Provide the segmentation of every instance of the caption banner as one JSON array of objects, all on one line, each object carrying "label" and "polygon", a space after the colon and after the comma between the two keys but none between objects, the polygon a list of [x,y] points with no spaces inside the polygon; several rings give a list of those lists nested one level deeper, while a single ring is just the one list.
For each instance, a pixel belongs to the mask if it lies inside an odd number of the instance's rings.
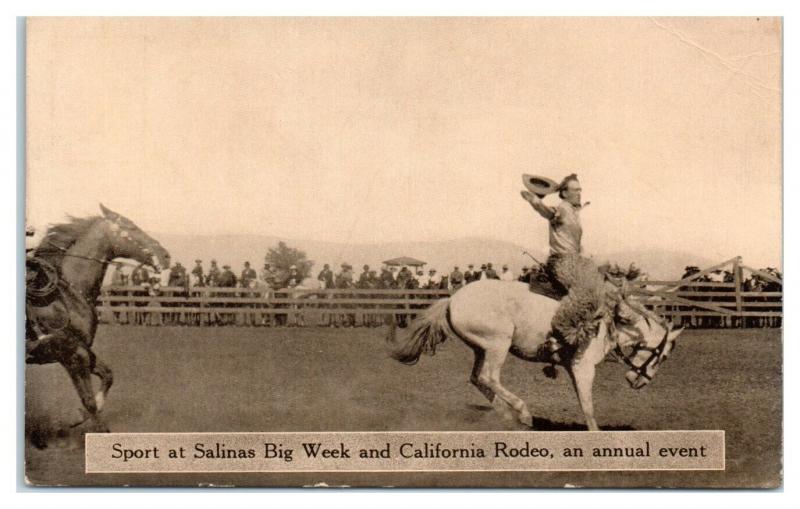
[{"label": "caption banner", "polygon": [[86,473],[316,472],[327,471],[564,471],[607,470],[725,470],[725,431],[636,431],[602,432],[309,432],[251,433],[116,433],[86,434]]}]

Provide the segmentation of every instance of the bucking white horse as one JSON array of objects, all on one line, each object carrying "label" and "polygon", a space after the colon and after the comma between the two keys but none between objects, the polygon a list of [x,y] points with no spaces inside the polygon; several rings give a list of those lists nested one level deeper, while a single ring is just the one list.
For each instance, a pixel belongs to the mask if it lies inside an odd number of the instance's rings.
[{"label": "bucking white horse", "polygon": [[[459,338],[474,351],[475,359],[470,381],[492,404],[501,414],[516,418],[525,425],[533,427],[533,419],[526,403],[501,384],[501,370],[509,352],[522,359],[534,362],[553,362],[550,348],[551,321],[560,302],[531,292],[525,283],[483,280],[465,286],[448,298],[438,300],[413,321],[405,331],[404,338],[398,338],[396,327],[392,326],[387,340],[392,347],[391,356],[404,364],[415,364],[423,353],[435,354],[436,346],[449,337]],[[588,429],[595,432],[599,428],[593,412],[592,388],[596,367],[612,350],[630,368],[625,377],[633,388],[640,389],[650,382],[673,348],[675,339],[683,329],[673,330],[669,322],[625,299],[621,299],[610,317],[597,317],[597,334],[572,350],[565,349],[560,362],[570,375],[583,411]]]}]

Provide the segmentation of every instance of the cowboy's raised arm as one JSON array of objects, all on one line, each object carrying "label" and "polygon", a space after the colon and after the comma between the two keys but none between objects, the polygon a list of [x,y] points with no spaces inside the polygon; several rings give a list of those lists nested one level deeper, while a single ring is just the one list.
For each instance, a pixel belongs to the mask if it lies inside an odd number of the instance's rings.
[{"label": "cowboy's raised arm", "polygon": [[536,210],[541,216],[549,221],[556,217],[556,208],[547,205],[536,195],[528,191],[522,191],[521,194],[524,199],[530,203],[534,210]]}]

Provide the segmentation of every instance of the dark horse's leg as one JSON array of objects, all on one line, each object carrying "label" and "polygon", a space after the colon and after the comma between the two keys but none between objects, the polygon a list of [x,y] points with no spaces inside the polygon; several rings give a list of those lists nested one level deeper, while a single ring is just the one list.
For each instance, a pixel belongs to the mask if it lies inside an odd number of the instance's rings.
[{"label": "dark horse's leg", "polygon": [[94,355],[94,361],[92,365],[92,373],[100,378],[101,382],[100,391],[95,396],[95,400],[98,412],[101,411],[107,394],[113,383],[113,374],[110,368],[101,361]]},{"label": "dark horse's leg", "polygon": [[88,414],[88,419],[92,419],[99,430],[108,430],[102,422],[98,415],[98,405],[92,390],[91,374],[96,368],[96,360],[93,353],[86,347],[82,345],[78,345],[76,349],[65,357],[61,362],[71,379]]}]

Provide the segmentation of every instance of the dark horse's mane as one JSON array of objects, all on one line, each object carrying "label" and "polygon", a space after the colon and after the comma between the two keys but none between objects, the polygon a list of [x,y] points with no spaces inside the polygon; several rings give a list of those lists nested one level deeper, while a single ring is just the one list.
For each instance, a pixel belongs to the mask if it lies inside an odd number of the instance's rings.
[{"label": "dark horse's mane", "polygon": [[70,248],[79,239],[83,237],[96,222],[103,218],[100,216],[92,216],[84,218],[80,218],[68,216],[69,221],[49,226],[45,236],[35,250],[35,255],[46,260],[59,269],[64,257],[64,251]]}]

